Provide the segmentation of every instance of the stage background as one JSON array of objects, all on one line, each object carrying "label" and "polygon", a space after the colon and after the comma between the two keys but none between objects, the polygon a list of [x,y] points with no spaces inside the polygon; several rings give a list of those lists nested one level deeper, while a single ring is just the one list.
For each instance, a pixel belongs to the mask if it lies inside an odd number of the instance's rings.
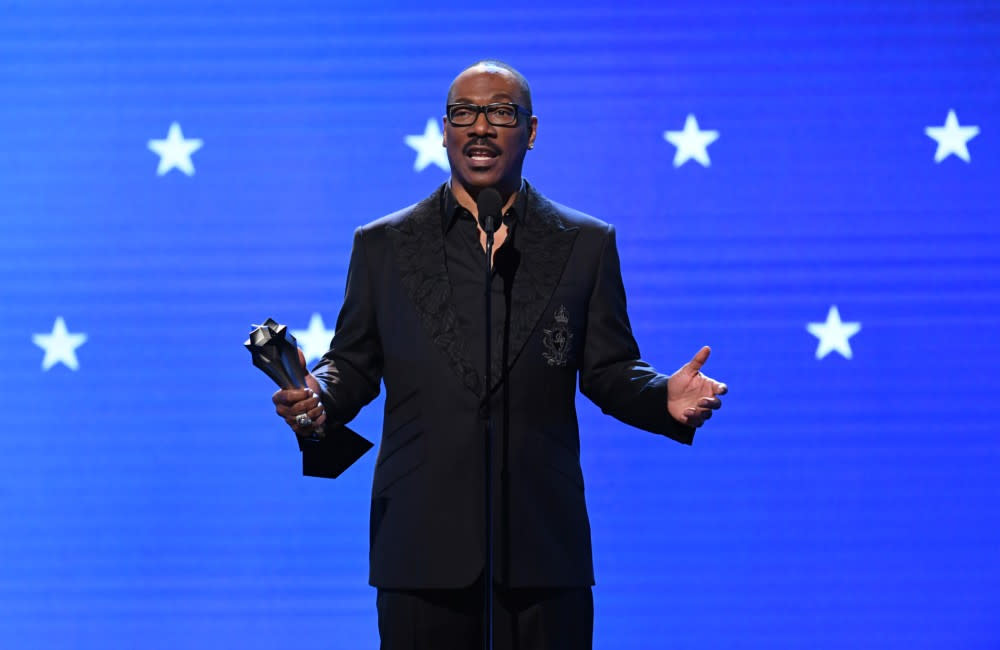
[{"label": "stage background", "polygon": [[[448,83],[463,66],[485,56],[508,60],[531,80],[540,126],[525,175],[548,196],[616,224],[632,323],[646,359],[670,373],[705,343],[714,347],[706,372],[731,386],[724,408],[689,448],[624,426],[581,399],[582,456],[595,538],[596,648],[1000,648],[1000,451],[995,374],[1000,356],[1000,139],[1000,10],[995,2],[737,2],[473,4],[286,2],[0,2],[0,321],[3,325],[0,435],[0,648],[377,648],[373,589],[366,586],[368,501],[374,450],[337,481],[302,478],[293,435],[273,413],[270,384],[241,346],[252,324],[270,316],[303,331],[315,314],[332,330],[340,304],[354,227],[423,198],[448,177],[422,136],[430,119],[440,123]],[[354,427],[378,441],[381,397],[355,420]],[[153,151],[176,123],[174,158]]]}]

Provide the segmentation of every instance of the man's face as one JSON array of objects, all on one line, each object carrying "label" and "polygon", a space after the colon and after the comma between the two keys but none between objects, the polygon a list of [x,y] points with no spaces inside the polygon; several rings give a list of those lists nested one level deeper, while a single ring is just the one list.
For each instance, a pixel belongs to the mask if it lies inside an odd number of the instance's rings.
[{"label": "man's face", "polygon": [[[459,182],[474,195],[482,188],[495,187],[503,194],[511,193],[520,187],[523,160],[529,145],[534,141],[537,124],[537,118],[518,113],[516,125],[510,127],[490,125],[481,112],[471,126],[452,126],[445,116],[443,128],[444,139],[453,180]],[[477,66],[463,72],[453,83],[448,99],[448,104],[459,103],[482,105],[500,102],[511,102],[524,106],[525,99],[515,78],[504,69]]]}]

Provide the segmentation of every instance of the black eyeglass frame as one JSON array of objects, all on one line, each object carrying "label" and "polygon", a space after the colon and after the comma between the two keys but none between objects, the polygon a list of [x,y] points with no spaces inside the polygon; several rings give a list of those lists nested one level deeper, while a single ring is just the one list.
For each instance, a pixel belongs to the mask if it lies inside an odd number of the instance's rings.
[{"label": "black eyeglass frame", "polygon": [[[479,113],[483,113],[488,123],[493,126],[510,128],[518,126],[520,122],[517,117],[517,113],[521,113],[529,117],[533,114],[524,107],[518,104],[511,102],[497,102],[485,105],[479,105],[468,103],[457,103],[447,104],[445,117],[449,124],[454,127],[468,127],[474,125],[478,119]],[[490,120],[488,110],[500,106],[509,107],[515,109],[515,117],[513,123],[501,124],[497,124]],[[475,111],[472,121],[467,124],[455,124],[451,117],[452,109],[456,107],[463,107]]]}]

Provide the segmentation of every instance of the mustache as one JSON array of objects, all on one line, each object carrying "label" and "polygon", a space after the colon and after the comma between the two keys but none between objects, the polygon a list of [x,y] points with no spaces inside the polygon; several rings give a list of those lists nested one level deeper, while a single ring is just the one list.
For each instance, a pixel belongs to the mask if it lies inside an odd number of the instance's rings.
[{"label": "mustache", "polygon": [[468,153],[471,148],[482,148],[487,149],[497,155],[501,153],[500,149],[492,142],[486,138],[481,137],[470,140],[463,148],[463,153]]}]

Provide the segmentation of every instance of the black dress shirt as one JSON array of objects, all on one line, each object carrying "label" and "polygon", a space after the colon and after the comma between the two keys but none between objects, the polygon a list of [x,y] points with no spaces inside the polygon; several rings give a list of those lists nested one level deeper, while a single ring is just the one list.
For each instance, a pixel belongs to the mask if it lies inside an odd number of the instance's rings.
[{"label": "black dress shirt", "polygon": [[[458,202],[447,187],[442,196],[442,221],[446,265],[459,327],[467,353],[480,377],[485,378],[484,322],[485,318],[484,285],[487,260],[474,216]],[[512,207],[503,216],[503,222],[507,227],[507,235],[502,246],[494,250],[494,264],[491,281],[493,345],[495,350],[505,350],[509,334],[511,289],[521,256],[516,245],[517,223],[526,218],[525,207],[527,203],[526,190],[523,185]]]}]

